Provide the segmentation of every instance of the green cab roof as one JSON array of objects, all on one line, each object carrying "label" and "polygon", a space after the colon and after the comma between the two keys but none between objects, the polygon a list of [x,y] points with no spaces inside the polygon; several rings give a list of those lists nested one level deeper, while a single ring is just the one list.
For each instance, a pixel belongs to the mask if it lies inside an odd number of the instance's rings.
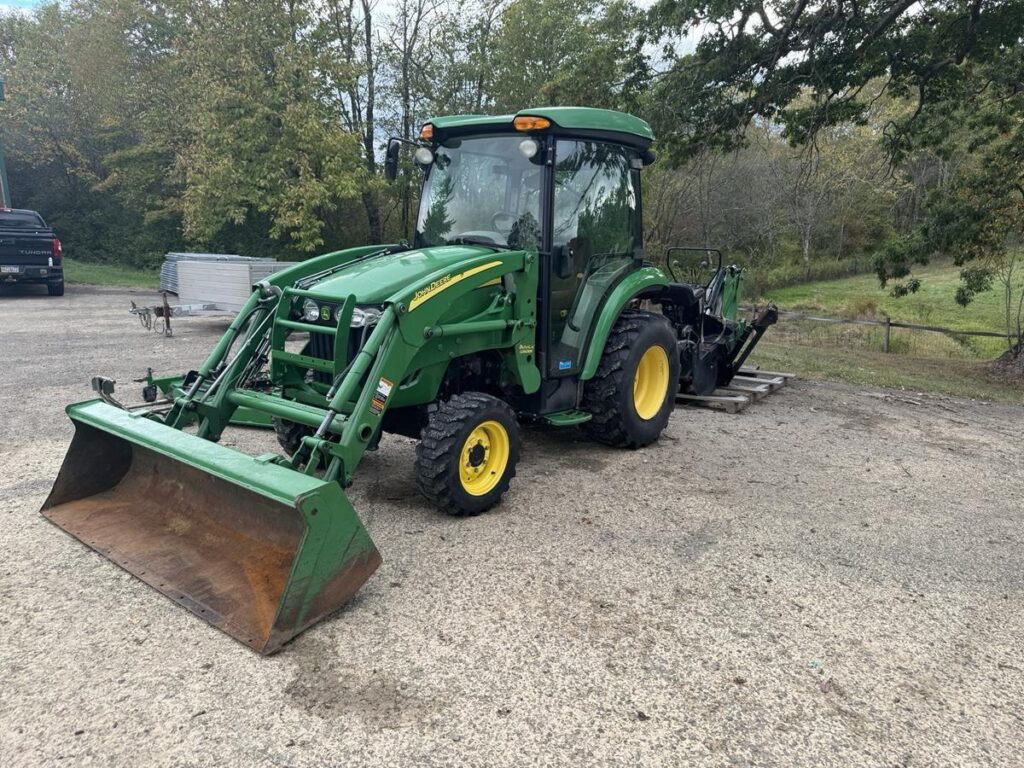
[{"label": "green cab roof", "polygon": [[654,136],[649,124],[644,120],[629,114],[612,110],[584,107],[543,107],[522,110],[517,113],[497,116],[479,115],[457,115],[432,118],[426,122],[433,125],[436,132],[435,139],[450,135],[463,135],[479,131],[487,133],[499,130],[512,130],[512,124],[515,117],[530,116],[544,117],[551,121],[556,132],[586,136],[602,136],[643,148],[647,147],[653,142]]}]

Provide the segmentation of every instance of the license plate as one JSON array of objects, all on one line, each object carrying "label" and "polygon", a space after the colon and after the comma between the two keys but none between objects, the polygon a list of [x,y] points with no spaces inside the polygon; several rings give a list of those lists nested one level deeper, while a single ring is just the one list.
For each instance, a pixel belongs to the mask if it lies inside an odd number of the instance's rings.
[{"label": "license plate", "polygon": [[14,265],[0,265],[0,273],[8,274],[13,273],[19,273],[21,267]]}]

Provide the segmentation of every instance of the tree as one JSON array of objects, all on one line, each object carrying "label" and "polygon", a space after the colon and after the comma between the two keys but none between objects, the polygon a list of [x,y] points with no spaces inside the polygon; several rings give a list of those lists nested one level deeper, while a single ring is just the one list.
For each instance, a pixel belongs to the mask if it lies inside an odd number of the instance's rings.
[{"label": "tree", "polygon": [[[954,186],[929,196],[923,224],[902,242],[887,248],[876,266],[881,282],[909,277],[912,266],[939,252],[952,253],[958,261],[997,256],[1012,234],[1011,218],[993,213],[1015,206],[1011,199],[1024,193],[1024,94],[1021,43],[1024,32],[1024,5],[1014,0],[872,0],[850,4],[837,0],[782,0],[767,3],[747,0],[659,0],[649,15],[653,30],[671,44],[705,20],[706,28],[692,55],[674,55],[671,47],[652,102],[665,144],[677,159],[684,159],[707,147],[730,148],[742,145],[746,128],[758,117],[778,123],[791,143],[813,145],[825,128],[866,122],[874,101],[886,94],[909,101],[911,108],[887,124],[882,140],[891,163],[899,166],[929,148],[948,158],[957,146],[976,157],[976,170]],[[895,284],[896,294],[916,290],[916,280]],[[870,86],[881,81],[881,92]]]},{"label": "tree", "polygon": [[165,173],[169,156],[149,128],[173,123],[150,119],[161,103],[173,98],[165,53],[175,25],[164,10],[122,0],[104,0],[96,3],[41,7],[33,17],[0,16],[1,49],[10,98],[4,103],[2,124],[7,136],[16,204],[40,210],[61,233],[70,255],[144,263],[180,243],[172,191]]},{"label": "tree", "polygon": [[306,7],[296,0],[284,6],[271,0],[226,2],[192,7],[197,17],[183,62],[190,74],[186,85],[193,107],[188,145],[177,160],[185,182],[183,202],[185,232],[191,237],[208,242],[235,228],[264,228],[270,239],[285,239],[298,252],[311,252],[323,245],[323,220],[334,212],[340,201],[360,194],[360,162],[359,137],[344,130],[329,107],[333,84],[320,52],[305,32],[310,22]]},{"label": "tree", "polygon": [[490,102],[497,112],[512,112],[529,107],[565,104],[577,104],[613,108],[635,103],[643,83],[644,71],[640,54],[643,42],[636,29],[637,14],[633,7],[622,0],[605,4],[589,0],[512,0],[502,13],[499,28],[490,40],[491,54],[483,63],[490,69],[487,77]]}]

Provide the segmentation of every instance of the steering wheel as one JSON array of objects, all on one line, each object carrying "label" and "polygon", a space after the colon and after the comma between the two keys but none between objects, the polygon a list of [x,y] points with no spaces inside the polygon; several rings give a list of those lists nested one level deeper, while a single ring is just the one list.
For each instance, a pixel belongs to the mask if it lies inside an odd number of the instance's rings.
[{"label": "steering wheel", "polygon": [[[500,211],[491,216],[491,221],[492,229],[505,235],[510,233],[517,219],[515,215],[504,211]],[[507,226],[502,226],[503,221],[507,223]]]}]

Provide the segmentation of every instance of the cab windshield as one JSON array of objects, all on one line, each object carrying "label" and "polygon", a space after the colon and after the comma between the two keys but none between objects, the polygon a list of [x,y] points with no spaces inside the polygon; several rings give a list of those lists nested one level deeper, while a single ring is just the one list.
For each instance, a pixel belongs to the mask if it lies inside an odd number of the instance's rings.
[{"label": "cab windshield", "polygon": [[416,231],[416,246],[421,247],[460,243],[477,243],[515,249],[538,249],[540,245],[540,195],[542,172],[540,145],[536,140],[519,135],[453,139],[436,148],[423,190]]}]

